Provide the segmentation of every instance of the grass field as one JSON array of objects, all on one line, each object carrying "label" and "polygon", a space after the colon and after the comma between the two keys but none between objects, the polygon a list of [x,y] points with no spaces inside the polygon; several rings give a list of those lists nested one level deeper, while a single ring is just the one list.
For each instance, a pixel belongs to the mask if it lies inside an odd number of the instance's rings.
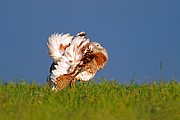
[{"label": "grass field", "polygon": [[11,82],[7,84],[1,83],[0,86],[0,120],[51,120],[49,119],[57,120],[180,120],[180,83],[175,81],[171,81],[167,83],[163,82],[155,82],[150,84],[146,84],[136,85],[132,83],[128,85],[119,83],[113,80],[109,81],[103,79],[99,82],[92,81],[85,83],[77,83],[74,90],[70,89],[69,87],[62,91],[52,92],[50,88],[47,85],[43,86],[38,85],[33,82],[31,83],[27,83],[23,81],[19,83]]}]

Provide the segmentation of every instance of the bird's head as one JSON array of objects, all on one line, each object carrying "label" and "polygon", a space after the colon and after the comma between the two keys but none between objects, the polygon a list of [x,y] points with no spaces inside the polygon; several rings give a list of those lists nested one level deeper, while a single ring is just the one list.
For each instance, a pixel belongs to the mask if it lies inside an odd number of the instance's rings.
[{"label": "bird's head", "polygon": [[101,46],[98,42],[91,42],[89,46],[90,51],[94,52],[92,53],[99,52],[100,52],[104,54],[107,60],[108,58],[108,54],[105,48]]}]

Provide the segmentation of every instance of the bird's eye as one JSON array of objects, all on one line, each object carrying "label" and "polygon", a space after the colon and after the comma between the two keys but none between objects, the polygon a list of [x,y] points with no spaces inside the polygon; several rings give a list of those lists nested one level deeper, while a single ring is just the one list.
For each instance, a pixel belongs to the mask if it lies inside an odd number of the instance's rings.
[{"label": "bird's eye", "polygon": [[99,46],[99,44],[95,45],[98,46]]}]

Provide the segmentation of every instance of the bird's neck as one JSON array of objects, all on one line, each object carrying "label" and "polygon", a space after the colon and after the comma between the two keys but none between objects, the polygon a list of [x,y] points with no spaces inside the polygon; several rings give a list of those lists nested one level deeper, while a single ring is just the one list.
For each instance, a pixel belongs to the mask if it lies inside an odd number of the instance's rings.
[{"label": "bird's neck", "polygon": [[100,69],[102,69],[105,65],[107,61],[107,60],[106,56],[102,53],[100,52],[98,52],[94,54],[94,58],[97,64],[97,67]]}]

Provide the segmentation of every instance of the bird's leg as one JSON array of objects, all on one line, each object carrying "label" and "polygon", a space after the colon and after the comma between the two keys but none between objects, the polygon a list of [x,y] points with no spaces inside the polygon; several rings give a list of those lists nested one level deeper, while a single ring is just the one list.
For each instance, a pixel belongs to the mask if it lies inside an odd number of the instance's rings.
[{"label": "bird's leg", "polygon": [[70,86],[73,90],[75,87],[75,79],[73,79],[72,81],[71,79]]}]

